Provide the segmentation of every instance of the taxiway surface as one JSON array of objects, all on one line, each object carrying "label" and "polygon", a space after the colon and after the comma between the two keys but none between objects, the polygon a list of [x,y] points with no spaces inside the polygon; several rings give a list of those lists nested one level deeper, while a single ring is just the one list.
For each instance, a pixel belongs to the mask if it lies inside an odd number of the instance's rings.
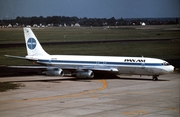
[{"label": "taxiway surface", "polygon": [[11,90],[6,92],[0,92],[0,116],[3,117],[50,117],[92,117],[96,116],[101,117],[132,117],[136,116],[141,117],[180,117],[180,74],[173,73],[173,74],[164,75],[159,77],[159,81],[152,81],[151,77],[145,76],[140,77],[138,76],[123,76],[105,79],[78,79],[66,77],[53,77],[41,76],[1,77],[0,80],[2,82],[12,82],[21,83],[25,86],[19,89],[15,90]]}]

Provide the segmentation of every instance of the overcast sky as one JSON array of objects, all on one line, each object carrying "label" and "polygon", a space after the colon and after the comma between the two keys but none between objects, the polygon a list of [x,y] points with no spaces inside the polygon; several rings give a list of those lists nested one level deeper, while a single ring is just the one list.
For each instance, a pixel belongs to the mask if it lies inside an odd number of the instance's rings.
[{"label": "overcast sky", "polygon": [[91,18],[109,18],[113,17],[118,18],[152,18],[173,17],[180,17],[180,0],[0,0],[0,19],[10,19],[15,18],[18,16],[23,16],[27,17],[36,16],[45,16],[43,17],[52,16],[76,16],[80,18],[86,17]]}]

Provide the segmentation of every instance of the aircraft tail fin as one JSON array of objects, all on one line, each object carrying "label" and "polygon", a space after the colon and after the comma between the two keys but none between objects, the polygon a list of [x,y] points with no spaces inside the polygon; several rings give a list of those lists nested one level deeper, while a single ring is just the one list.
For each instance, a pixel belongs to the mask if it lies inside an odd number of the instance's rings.
[{"label": "aircraft tail fin", "polygon": [[32,28],[24,28],[23,31],[24,29],[24,34],[25,38],[26,46],[28,56],[47,56],[50,55],[46,52],[44,50],[36,37],[31,29]]}]

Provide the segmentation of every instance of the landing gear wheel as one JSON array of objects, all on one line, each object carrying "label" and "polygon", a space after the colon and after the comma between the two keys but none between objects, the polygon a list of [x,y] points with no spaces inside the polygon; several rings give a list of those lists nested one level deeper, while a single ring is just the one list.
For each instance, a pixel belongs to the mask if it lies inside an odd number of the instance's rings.
[{"label": "landing gear wheel", "polygon": [[153,76],[153,81],[157,81],[158,80],[158,76]]}]

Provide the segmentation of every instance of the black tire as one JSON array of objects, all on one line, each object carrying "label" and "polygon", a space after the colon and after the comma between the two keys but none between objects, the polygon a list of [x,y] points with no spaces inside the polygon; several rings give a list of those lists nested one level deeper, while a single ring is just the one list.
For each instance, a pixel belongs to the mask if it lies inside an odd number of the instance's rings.
[{"label": "black tire", "polygon": [[158,80],[157,76],[153,76],[153,81],[157,81]]}]

